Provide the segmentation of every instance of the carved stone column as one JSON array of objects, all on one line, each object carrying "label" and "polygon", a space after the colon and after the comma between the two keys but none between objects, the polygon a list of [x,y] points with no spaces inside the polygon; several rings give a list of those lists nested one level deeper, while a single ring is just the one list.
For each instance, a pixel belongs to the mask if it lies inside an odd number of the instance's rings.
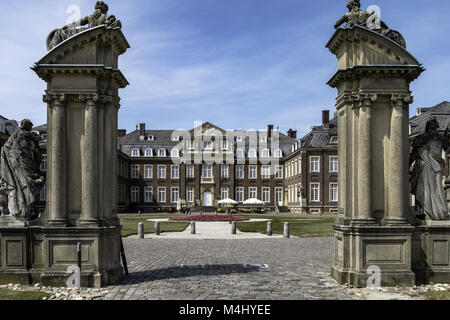
[{"label": "carved stone column", "polygon": [[408,94],[392,94],[391,103],[392,101],[391,120],[390,145],[390,156],[389,195],[388,214],[385,219],[388,224],[402,224],[407,222],[406,218],[408,207],[408,193],[409,189],[408,184],[408,159],[405,155],[409,154],[408,122],[409,120],[409,104],[412,103],[412,97]]},{"label": "carved stone column", "polygon": [[49,170],[51,173],[47,194],[49,195],[48,200],[49,219],[47,223],[56,226],[65,226],[67,223],[67,193],[66,186],[67,174],[66,143],[67,145],[66,124],[65,94],[48,94],[44,97],[44,101],[48,103],[51,110],[51,116],[49,119],[51,123],[50,127],[52,140],[50,142],[52,151],[49,163]]},{"label": "carved stone column", "polygon": [[97,150],[98,146],[98,134],[97,130],[98,122],[98,95],[94,94],[90,95],[80,95],[80,100],[85,102],[85,117],[83,143],[82,162],[82,190],[83,194],[82,199],[82,207],[81,222],[84,224],[97,224],[99,219],[98,214],[98,196],[97,192],[98,184],[98,154]]},{"label": "carved stone column", "polygon": [[359,107],[358,126],[358,136],[357,140],[358,146],[357,164],[358,170],[358,179],[357,184],[358,192],[357,196],[358,200],[357,208],[358,216],[351,222],[359,224],[375,223],[372,208],[372,141],[372,123],[372,103],[377,100],[377,95],[375,94],[360,92],[355,97],[355,101]]}]

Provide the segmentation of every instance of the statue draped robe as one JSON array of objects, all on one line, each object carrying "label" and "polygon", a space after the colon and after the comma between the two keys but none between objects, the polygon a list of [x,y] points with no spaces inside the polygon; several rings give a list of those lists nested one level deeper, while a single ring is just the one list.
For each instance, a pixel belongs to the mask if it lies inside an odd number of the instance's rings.
[{"label": "statue draped robe", "polygon": [[442,176],[445,163],[442,157],[442,150],[448,148],[448,143],[437,137],[429,140],[421,146],[419,141],[415,146],[414,150],[416,161],[411,179],[411,192],[415,195],[418,213],[424,214],[433,220],[447,220],[449,217],[446,195],[443,186]]},{"label": "statue draped robe", "polygon": [[39,168],[41,157],[38,137],[33,133],[22,130],[13,134],[2,148],[0,162],[0,190],[7,198],[9,214],[13,216],[28,219],[33,216],[33,209],[35,202],[39,200],[40,190],[42,188],[44,181]]}]

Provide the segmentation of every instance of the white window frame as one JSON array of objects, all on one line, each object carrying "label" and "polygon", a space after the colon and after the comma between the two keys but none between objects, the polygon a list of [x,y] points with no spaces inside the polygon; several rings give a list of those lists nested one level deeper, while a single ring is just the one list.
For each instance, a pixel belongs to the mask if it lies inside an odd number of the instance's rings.
[{"label": "white window frame", "polygon": [[[167,177],[167,169],[166,165],[158,165],[158,179],[166,179]],[[159,169],[164,168],[164,173],[165,174],[161,175],[161,170]]]},{"label": "white window frame", "polygon": [[261,175],[262,179],[263,179],[267,180],[271,178],[271,166],[265,165],[264,164],[261,168]]},{"label": "white window frame", "polygon": [[194,187],[190,186],[187,187],[186,196],[186,201],[189,203],[194,203],[195,189]]},{"label": "white window frame", "polygon": [[[195,169],[194,165],[187,165],[186,168],[186,178],[191,179],[195,177]],[[189,174],[192,173],[191,175]]]},{"label": "white window frame", "polygon": [[243,158],[245,157],[245,153],[244,150],[239,148],[240,149],[236,149],[236,157],[239,158]]},{"label": "white window frame", "polygon": [[282,158],[283,156],[283,154],[282,149],[276,149],[274,153],[274,157],[278,158]]},{"label": "white window frame", "polygon": [[223,200],[229,198],[229,188],[227,187],[221,187],[221,199]]},{"label": "white window frame", "polygon": [[282,165],[278,165],[277,167],[276,165],[276,171],[275,178],[278,179],[283,179],[283,176],[284,170]]},{"label": "white window frame", "polygon": [[145,157],[153,157],[153,149],[149,148],[145,149]]},{"label": "white window frame", "polygon": [[[262,198],[261,200],[267,203],[270,203],[270,189],[272,188],[268,187],[262,187]],[[265,200],[265,199],[267,195],[267,200]]]},{"label": "white window frame", "polygon": [[[171,202],[173,203],[177,203],[178,200],[180,196],[179,187],[171,187]],[[174,197],[175,193],[174,193],[176,190],[176,197]],[[174,199],[175,198],[177,199]]]},{"label": "white window frame", "polygon": [[[245,175],[245,170],[244,165],[237,165],[236,168],[236,179],[244,179]],[[241,174],[238,174],[239,173]]]},{"label": "white window frame", "polygon": [[167,150],[163,148],[160,148],[158,151],[158,157],[166,157],[167,155]]},{"label": "white window frame", "polygon": [[237,202],[241,202],[245,201],[244,187],[236,187],[236,200]]},{"label": "white window frame", "polygon": [[[331,183],[330,184],[330,202],[338,202],[339,200],[339,187],[338,183],[333,182]],[[335,194],[334,192],[334,187],[335,188]],[[336,196],[337,197],[334,197],[334,193]]]},{"label": "white window frame", "polygon": [[44,172],[46,172],[47,171],[48,159],[47,155],[45,153],[43,156],[42,154],[41,161],[40,170]]},{"label": "white window frame", "polygon": [[222,143],[222,150],[229,150],[229,144],[227,140],[223,140]]},{"label": "white window frame", "polygon": [[131,157],[140,157],[140,149],[136,148],[134,148],[133,150],[132,148]]},{"label": "white window frame", "polygon": [[145,187],[144,190],[144,202],[147,203],[152,203],[153,201],[153,187]]},{"label": "white window frame", "polygon": [[[310,183],[310,202],[320,202],[320,183]],[[315,193],[315,190],[317,190],[317,198],[314,197]],[[317,188],[314,187],[317,186]]]},{"label": "white window frame", "polygon": [[174,158],[178,158],[180,157],[180,153],[178,148],[175,148],[171,150],[171,157]]},{"label": "white window frame", "polygon": [[257,158],[257,153],[256,149],[249,149],[248,156],[250,158]]},{"label": "white window frame", "polygon": [[[338,156],[330,156],[329,159],[329,172],[332,173],[338,173],[339,167],[339,163]],[[335,166],[335,168],[332,167]],[[334,160],[336,161],[333,161]]]},{"label": "white window frame", "polygon": [[[310,156],[310,173],[320,173],[320,156]],[[316,169],[314,165],[313,167],[313,163],[315,164],[315,163],[317,164],[317,168]],[[317,162],[315,161],[312,160],[317,159]]]},{"label": "white window frame", "polygon": [[144,175],[145,179],[152,179],[153,177],[153,165],[145,165],[144,168]]},{"label": "white window frame", "polygon": [[131,165],[131,178],[134,179],[139,179],[140,171],[140,166],[138,165]]},{"label": "white window frame", "polygon": [[[248,188],[249,192],[249,199],[257,199],[258,195],[258,188],[256,187],[250,187]],[[254,196],[251,195],[254,194]]]},{"label": "white window frame", "polygon": [[132,203],[139,203],[139,196],[140,188],[137,186],[132,186],[131,189],[131,199],[130,199]]},{"label": "white window frame", "polygon": [[270,156],[270,150],[266,148],[264,149],[262,149],[261,152],[261,157],[264,158],[269,158]]},{"label": "white window frame", "polygon": [[213,177],[213,167],[210,165],[204,165],[202,169],[203,174],[203,178],[207,178],[208,179]]},{"label": "white window frame", "polygon": [[[171,168],[171,179],[179,179],[180,174],[178,173],[180,173],[180,169],[179,165],[172,165]],[[174,169],[176,169],[176,174],[174,174]]]},{"label": "white window frame", "polygon": [[[249,179],[255,180],[256,178],[257,180],[257,166],[255,165],[251,165],[247,166],[249,167]],[[254,170],[251,169],[256,169]],[[254,172],[254,177],[253,175]]]},{"label": "white window frame", "polygon": [[[166,203],[167,201],[166,187],[158,187],[158,203]],[[162,199],[161,195],[163,195],[164,199]],[[163,191],[162,193],[160,192]]]},{"label": "white window frame", "polygon": [[229,166],[227,165],[222,165],[221,168],[221,177],[225,179],[228,179],[229,177]]}]

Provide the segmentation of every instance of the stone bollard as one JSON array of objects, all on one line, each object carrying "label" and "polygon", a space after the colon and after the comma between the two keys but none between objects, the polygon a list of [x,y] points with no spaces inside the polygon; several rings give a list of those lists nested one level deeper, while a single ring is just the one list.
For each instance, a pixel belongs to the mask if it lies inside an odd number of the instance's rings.
[{"label": "stone bollard", "polygon": [[155,231],[155,235],[159,236],[160,234],[160,224],[159,222],[155,222],[155,226],[154,227]]},{"label": "stone bollard", "polygon": [[144,239],[144,222],[143,224],[142,222],[138,224],[138,235],[139,239]]},{"label": "stone bollard", "polygon": [[290,233],[289,224],[290,223],[286,222],[284,224],[284,238],[290,238]]},{"label": "stone bollard", "polygon": [[267,234],[268,236],[272,236],[272,221],[269,221],[267,224]]},{"label": "stone bollard", "polygon": [[196,227],[195,222],[191,222],[191,234],[196,234]]},{"label": "stone bollard", "polygon": [[236,235],[237,231],[236,233],[237,229],[236,231],[237,228],[236,227],[236,223],[234,220],[231,225],[231,233],[232,235]]}]

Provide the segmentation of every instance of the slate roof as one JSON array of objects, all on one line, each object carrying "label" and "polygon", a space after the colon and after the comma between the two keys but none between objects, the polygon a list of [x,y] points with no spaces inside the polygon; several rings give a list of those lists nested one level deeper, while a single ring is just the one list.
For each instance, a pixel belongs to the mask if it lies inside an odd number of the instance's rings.
[{"label": "slate roof", "polygon": [[439,130],[444,131],[448,128],[450,128],[450,102],[445,101],[437,105],[429,108],[418,108],[418,114],[410,119],[411,132],[410,133],[411,136],[415,136],[425,132],[425,127],[427,122],[432,119],[436,119],[439,123]]},{"label": "slate roof", "polygon": [[323,148],[327,146],[331,146],[330,143],[330,136],[337,136],[337,118],[333,118],[329,124],[329,128],[324,127],[323,125],[319,126],[313,126],[311,131],[301,139],[301,148]]}]

